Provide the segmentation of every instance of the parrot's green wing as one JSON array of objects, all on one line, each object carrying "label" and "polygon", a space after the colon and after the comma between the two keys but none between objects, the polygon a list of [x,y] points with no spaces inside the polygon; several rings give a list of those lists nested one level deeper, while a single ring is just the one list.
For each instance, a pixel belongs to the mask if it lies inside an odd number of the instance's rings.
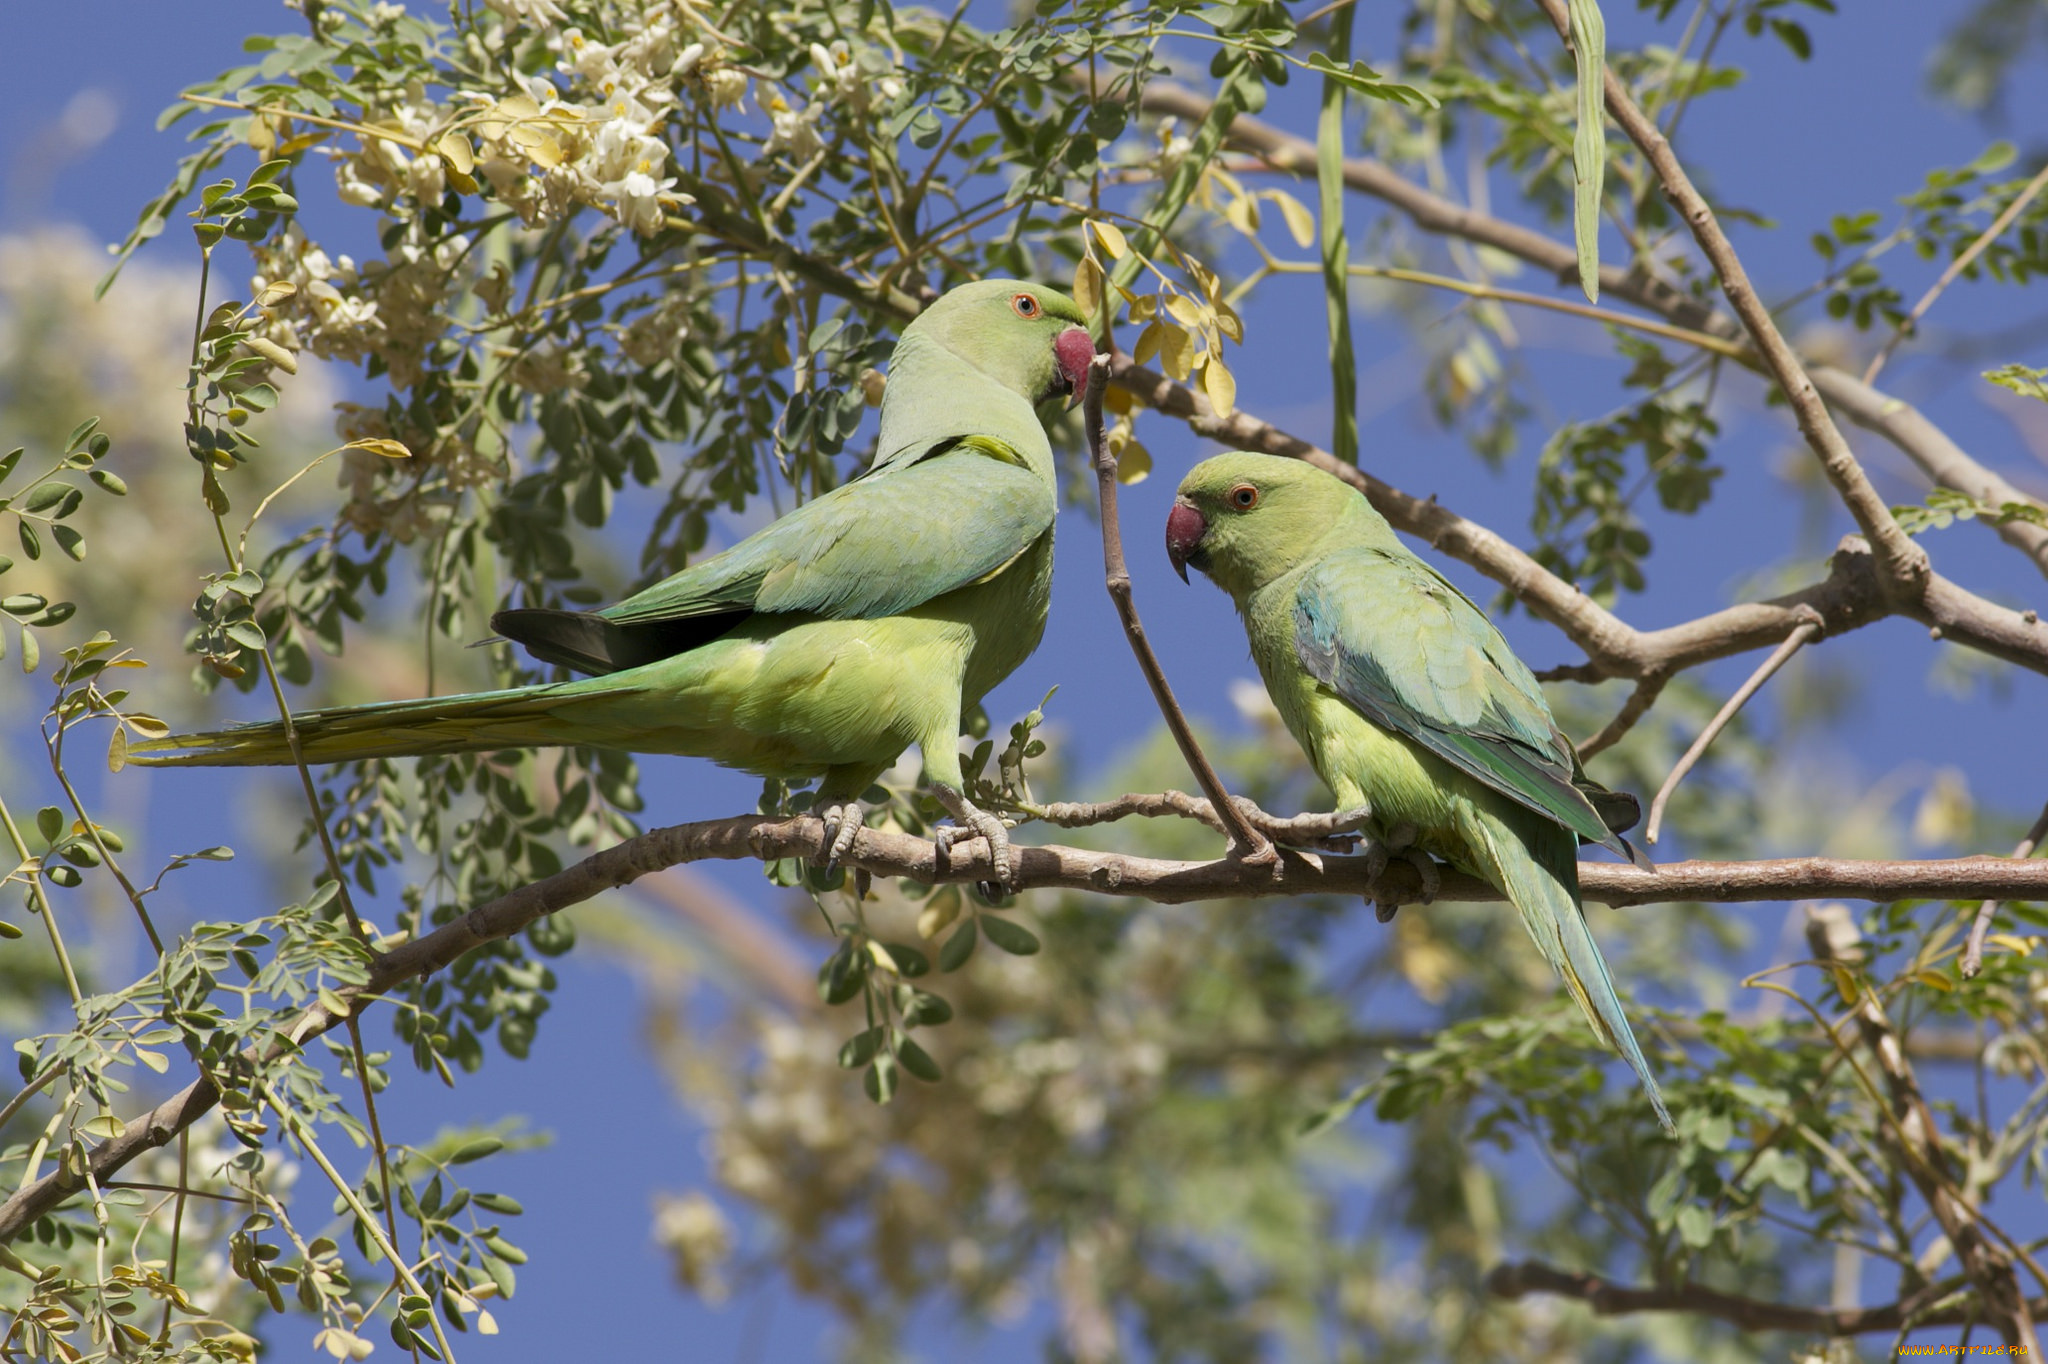
[{"label": "parrot's green wing", "polygon": [[493,627],[544,659],[589,672],[611,672],[669,656],[722,635],[753,613],[797,613],[837,619],[875,619],[902,613],[996,572],[1025,552],[1051,526],[1056,510],[1053,490],[1010,445],[991,437],[974,435],[935,445],[923,458],[879,468],[796,509],[739,544],[598,613],[514,609],[493,617]]},{"label": "parrot's green wing", "polygon": [[1575,782],[1577,763],[1569,742],[1558,730],[1536,681],[1489,620],[1463,594],[1414,556],[1358,546],[1331,554],[1305,573],[1295,596],[1295,650],[1306,671],[1382,728],[1405,736],[1472,777],[1579,836],[1633,860],[1635,853],[1607,825],[1593,803]]}]

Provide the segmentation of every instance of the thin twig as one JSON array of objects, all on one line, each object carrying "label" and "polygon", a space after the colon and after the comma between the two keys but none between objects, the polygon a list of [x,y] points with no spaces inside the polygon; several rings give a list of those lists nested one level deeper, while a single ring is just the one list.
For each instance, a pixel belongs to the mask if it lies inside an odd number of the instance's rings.
[{"label": "thin twig", "polygon": [[1246,820],[1203,753],[1149,643],[1135,607],[1128,570],[1123,551],[1117,507],[1118,474],[1115,460],[1108,450],[1103,428],[1102,399],[1108,380],[1111,357],[1101,353],[1092,360],[1084,395],[1084,424],[1098,482],[1106,586],[1130,644],[1160,710],[1184,758],[1222,820],[1231,839],[1233,856],[1251,867],[1278,865],[1275,847]]},{"label": "thin twig", "polygon": [[[1057,802],[1027,810],[1035,818],[1062,828],[1088,827],[1136,816],[1151,818],[1172,816],[1194,820],[1224,834],[1229,831],[1210,800],[1174,790],[1157,793],[1127,793],[1111,800],[1098,802]],[[1231,799],[1246,822],[1277,844],[1348,853],[1358,840],[1354,832],[1372,817],[1368,808],[1280,817],[1267,813],[1247,797],[1237,796]]]},{"label": "thin twig", "polygon": [[1643,678],[1634,688],[1615,717],[1599,731],[1576,747],[1581,760],[1588,759],[1612,746],[1628,733],[1653,706],[1668,680],[1667,675],[1654,673]]},{"label": "thin twig", "polygon": [[[1985,899],[1978,908],[1959,965],[1961,975],[1966,979],[1975,977],[1981,971],[1983,949],[1994,920],[2000,899]],[[2044,805],[2041,813],[2012,853],[2014,860],[2028,859],[2048,834],[2048,805]]]},{"label": "thin twig", "polygon": [[1753,695],[1806,643],[1820,634],[1823,627],[1817,619],[1802,622],[1751,675],[1713,718],[1677,763],[1656,794],[1644,832],[1645,841],[1653,845],[1658,841],[1665,806],[1678,784],[1704,754],[1713,741]]},{"label": "thin twig", "polygon": [[1861,377],[1863,383],[1872,384],[1895,350],[1909,336],[1917,333],[1919,321],[1941,295],[2014,220],[2048,183],[2048,163],[2042,168],[2014,200],[1970,245],[1963,253],[1956,257],[1920,299],[1872,359]]}]

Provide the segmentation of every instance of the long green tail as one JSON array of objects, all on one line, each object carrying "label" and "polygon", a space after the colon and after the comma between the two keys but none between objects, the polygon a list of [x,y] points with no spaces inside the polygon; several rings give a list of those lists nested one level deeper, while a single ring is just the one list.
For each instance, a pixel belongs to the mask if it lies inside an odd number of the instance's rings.
[{"label": "long green tail", "polygon": [[1532,815],[1522,822],[1529,827],[1518,828],[1490,812],[1474,808],[1470,813],[1481,837],[1468,839],[1477,854],[1491,858],[1490,876],[1517,908],[1530,934],[1563,981],[1602,1041],[1624,1057],[1640,1079],[1666,1132],[1676,1132],[1671,1118],[1627,1018],[1606,965],[1592,936],[1577,889],[1576,839],[1570,832]]},{"label": "long green tail", "polygon": [[[292,716],[302,756],[309,763],[320,764],[375,758],[434,755],[582,743],[606,744],[608,737],[562,713],[606,690],[594,680],[301,712]],[[282,721],[241,725],[218,731],[168,737],[132,745],[129,759],[140,764],[174,766],[257,766],[293,764],[294,758]]]}]

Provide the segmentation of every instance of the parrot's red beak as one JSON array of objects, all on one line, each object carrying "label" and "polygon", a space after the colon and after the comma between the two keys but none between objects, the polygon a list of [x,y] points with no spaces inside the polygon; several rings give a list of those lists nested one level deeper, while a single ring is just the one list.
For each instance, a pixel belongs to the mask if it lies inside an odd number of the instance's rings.
[{"label": "parrot's red beak", "polygon": [[1069,410],[1079,402],[1087,384],[1089,368],[1096,351],[1094,340],[1086,330],[1078,326],[1070,326],[1055,339],[1053,347],[1060,384],[1054,392],[1067,394]]},{"label": "parrot's red beak", "polygon": [[1184,582],[1188,581],[1187,567],[1207,529],[1207,524],[1201,513],[1192,505],[1184,501],[1176,501],[1168,516],[1166,526],[1166,544],[1168,555],[1176,571]]}]

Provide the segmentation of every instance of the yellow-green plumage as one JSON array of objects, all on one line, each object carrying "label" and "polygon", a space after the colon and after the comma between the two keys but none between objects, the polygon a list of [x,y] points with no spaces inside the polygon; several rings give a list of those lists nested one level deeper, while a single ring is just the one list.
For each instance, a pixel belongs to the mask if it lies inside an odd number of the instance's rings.
[{"label": "yellow-green plumage", "polygon": [[1381,832],[1408,826],[1420,849],[1500,887],[1603,1041],[1621,1053],[1638,1073],[1667,1128],[1668,1115],[1586,923],[1578,892],[1576,850],[1582,839],[1635,856],[1602,815],[1634,804],[1589,782],[1552,717],[1537,682],[1478,608],[1401,544],[1383,518],[1349,485],[1298,461],[1241,452],[1204,461],[1183,480],[1167,539],[1177,562],[1197,566],[1230,593],[1245,622],[1253,656],[1279,713],[1342,808],[1369,806]]},{"label": "yellow-green plumage", "polygon": [[[961,714],[1028,657],[1040,641],[1049,603],[1056,490],[1053,456],[1035,405],[1075,386],[1093,349],[1072,300],[1034,285],[993,279],[951,290],[907,328],[892,357],[876,458],[863,476],[806,504],[747,540],[599,613],[508,610],[493,625],[543,658],[599,676],[511,690],[307,712],[293,717],[302,753],[312,763],[559,744],[698,756],[766,776],[824,779],[821,798],[852,801],[913,742],[921,746],[928,781],[957,796]],[[269,765],[293,761],[282,724],[266,723],[136,745],[135,761],[171,765]]]}]

